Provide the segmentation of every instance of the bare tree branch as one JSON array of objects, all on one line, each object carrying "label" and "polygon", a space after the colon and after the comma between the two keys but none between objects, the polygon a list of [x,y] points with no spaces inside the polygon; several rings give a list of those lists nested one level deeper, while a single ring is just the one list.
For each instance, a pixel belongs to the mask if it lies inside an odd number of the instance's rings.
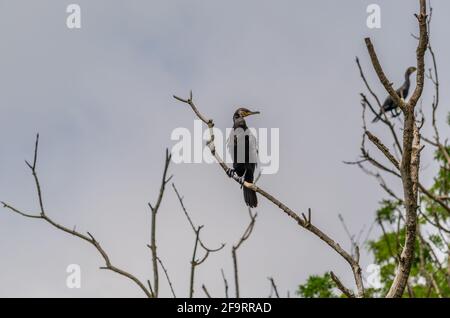
[{"label": "bare tree branch", "polygon": [[419,183],[419,188],[421,192],[438,204],[443,208],[449,213],[450,213],[450,206],[449,206],[445,203],[443,199],[436,196],[430,191],[426,189],[423,185]]},{"label": "bare tree branch", "polygon": [[359,246],[358,248],[359,241],[363,232],[364,232],[365,226],[361,229],[357,237],[356,237],[350,233],[350,231],[347,226],[343,216],[341,215],[343,214],[338,214],[338,217],[350,241],[351,247],[351,253],[352,257],[356,259],[357,257],[357,251],[359,251]]},{"label": "bare tree branch", "polygon": [[439,220],[439,218],[437,214],[435,213],[433,213],[434,221],[430,219],[427,215],[420,210],[419,211],[420,215],[430,224],[440,230],[448,234],[450,234],[450,230],[442,225]]},{"label": "bare tree branch", "polygon": [[164,272],[168,283],[172,293],[174,299],[175,297],[176,299],[176,295],[174,291],[172,283],[168,274],[168,272],[164,265],[159,257],[157,257],[157,259],[162,268]]},{"label": "bare tree branch", "polygon": [[58,223],[48,216],[45,210],[43,202],[43,197],[36,167],[38,157],[39,133],[36,138],[34,153],[33,164],[26,163],[31,170],[35,183],[40,210],[40,215],[34,215],[23,212],[9,204],[2,202],[4,208],[25,217],[43,220],[55,228],[69,234],[77,237],[95,247],[105,262],[105,266],[100,267],[100,269],[104,269],[112,271],[133,281],[145,294],[145,295],[150,298],[154,296],[137,277],[113,265],[108,254],[101,245],[89,231],[86,235],[79,232],[74,229],[70,229]]},{"label": "bare tree branch", "polygon": [[[358,67],[360,74],[361,77],[367,89],[372,96],[376,101],[379,108],[383,107],[380,101],[380,100],[368,83],[368,82],[363,71],[358,57],[356,57],[356,63]],[[364,95],[362,95],[364,100],[368,101],[367,100]],[[377,114],[373,109],[374,114],[377,115]]]},{"label": "bare tree branch", "polygon": [[363,164],[358,164],[359,168],[365,173],[370,176],[374,177],[378,181],[381,188],[386,191],[387,194],[397,201],[403,203],[403,200],[398,197],[395,193],[387,184],[387,183],[380,173],[371,171],[364,166]]},{"label": "bare tree branch", "polygon": [[203,290],[207,297],[208,298],[212,298],[209,292],[204,284],[202,286],[202,290]]},{"label": "bare tree branch", "polygon": [[337,276],[331,270],[330,274],[332,279],[335,283],[338,289],[345,295],[349,298],[354,298],[355,296],[353,292],[354,291],[352,291],[343,285],[343,284]]},{"label": "bare tree branch", "polygon": [[402,147],[396,133],[394,124],[390,120],[384,110],[377,95],[373,91],[371,87],[370,87],[360,64],[358,57],[357,56],[356,62],[362,79],[367,89],[376,101],[378,106],[381,110],[382,116],[381,116],[376,112],[367,98],[364,94],[361,94],[363,104],[367,105],[375,116],[379,117],[382,122],[390,129],[392,136],[400,154],[402,153]]},{"label": "bare tree branch", "polygon": [[[389,160],[393,164],[395,168],[401,172],[400,164],[395,157],[391,154],[389,150],[378,138],[368,131],[364,132],[373,143]],[[430,191],[425,188],[419,181],[418,183],[418,187],[420,191],[443,208],[450,214],[450,207],[443,199],[436,196]],[[378,168],[395,175],[396,176],[401,178],[401,174],[398,173],[386,167],[370,156],[366,150],[362,148],[363,157],[365,161],[368,161]],[[418,145],[419,148],[417,152],[419,153],[422,148]]]},{"label": "bare tree branch", "polygon": [[225,274],[222,268],[221,271],[221,272],[224,284],[225,292],[225,297],[228,298],[229,298],[228,291],[228,287],[229,289],[228,285],[227,278],[226,280]]},{"label": "bare tree branch", "polygon": [[[314,234],[320,239],[327,244],[348,262],[353,272],[358,291],[358,297],[364,297],[364,290],[360,266],[351,255],[347,252],[337,243],[326,234],[312,224],[303,219],[292,210],[276,198],[261,188],[252,183],[244,182],[243,186],[248,188],[260,194],[280,209],[287,215],[295,221],[298,225]],[[210,135],[207,144],[212,154],[225,173],[228,171],[228,167],[216,151],[214,141],[214,123],[212,119],[208,119],[200,113],[193,101],[192,93],[191,91],[189,99],[185,99],[175,96],[174,98],[184,103],[188,104],[200,120],[201,120],[208,126]],[[231,177],[239,184],[240,179],[236,176]]]},{"label": "bare tree branch", "polygon": [[168,169],[171,159],[171,155],[166,148],[165,163],[163,173],[159,194],[156,203],[154,207],[149,203],[148,204],[151,210],[151,217],[152,215],[151,224],[151,243],[147,246],[150,248],[152,256],[153,272],[153,276],[154,280],[153,287],[154,297],[159,297],[159,281],[158,264],[157,262],[158,258],[157,254],[156,235],[156,216],[161,204],[163,198],[166,185],[171,180],[172,176],[166,179]]},{"label": "bare tree branch", "polygon": [[386,157],[394,166],[395,167],[399,170],[400,166],[396,158],[392,155],[387,147],[374,135],[369,131],[366,131],[366,135],[367,135],[369,139]]},{"label": "bare tree branch", "polygon": [[[211,253],[217,252],[223,249],[225,245],[223,242],[220,247],[213,249],[207,247],[202,241],[200,237],[200,232],[204,225],[198,226],[196,227],[188,213],[183,201],[183,198],[178,191],[174,183],[171,184],[176,194],[181,206],[184,213],[187,218],[189,223],[195,234],[195,240],[191,262],[190,284],[189,289],[189,297],[192,298],[194,294],[195,277],[195,273],[196,267],[200,265],[205,262],[208,257]],[[204,250],[205,254],[201,259],[197,259],[198,245]]]},{"label": "bare tree branch", "polygon": [[387,78],[381,65],[373,45],[370,38],[365,38],[365,42],[371,59],[372,63],[381,83],[382,83],[386,90],[388,92],[395,104],[399,106],[403,111],[405,108],[405,103],[402,99],[397,93],[393,87],[391,82]]},{"label": "bare tree branch", "polygon": [[272,291],[276,294],[274,295],[278,298],[280,298],[278,291],[278,289],[273,277],[268,277],[269,282],[270,280]]},{"label": "bare tree branch", "polygon": [[[196,258],[197,251],[199,240],[199,234],[203,226],[199,226],[195,231],[195,235],[196,235],[192,258],[191,261],[190,283],[189,292],[189,298],[192,298],[194,293],[195,272],[195,269],[198,264],[198,262]],[[207,253],[204,255],[208,255]]]},{"label": "bare tree branch", "polygon": [[[184,204],[183,198],[178,191],[174,183],[172,183],[172,186],[176,194],[181,206],[184,213],[187,218],[190,225],[194,232],[197,230],[195,229],[197,229],[188,213],[186,208]],[[215,252],[219,251],[224,248],[225,244],[226,243],[221,243],[221,245],[217,248],[212,248],[206,247],[206,246],[200,238],[199,239],[199,243],[204,250],[207,251],[211,252]]]},{"label": "bare tree branch", "polygon": [[[432,106],[432,126],[434,130],[435,135],[434,137],[435,141],[434,142],[424,137],[421,138],[426,141],[432,145],[438,148],[446,160],[448,168],[450,168],[450,155],[447,149],[441,141],[436,119],[440,100],[440,86],[438,69],[437,65],[436,56],[431,44],[430,39],[428,42],[428,50],[432,58],[433,70],[429,69],[429,74],[428,78],[430,79],[434,86],[435,90]],[[430,12],[429,17],[427,23],[428,29],[428,33],[430,33],[432,16],[433,14],[433,9],[430,5]]]},{"label": "bare tree branch", "polygon": [[248,208],[249,213],[250,217],[250,222],[240,239],[236,245],[232,246],[232,256],[234,269],[235,287],[236,298],[240,298],[239,287],[238,268],[237,255],[237,251],[242,244],[244,242],[248,239],[252,232],[254,227],[257,215],[257,213],[253,214],[250,208]]}]

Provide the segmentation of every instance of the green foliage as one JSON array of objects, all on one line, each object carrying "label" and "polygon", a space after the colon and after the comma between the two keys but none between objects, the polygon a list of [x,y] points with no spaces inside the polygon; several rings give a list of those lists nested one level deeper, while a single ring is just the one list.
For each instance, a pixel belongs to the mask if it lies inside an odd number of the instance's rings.
[{"label": "green foliage", "polygon": [[390,263],[394,262],[401,251],[400,246],[400,241],[401,243],[404,236],[404,231],[400,231],[399,235],[396,234],[398,233],[390,232],[382,235],[378,240],[370,241],[368,243],[369,250],[374,254],[375,263],[379,264],[386,263]]},{"label": "green foliage", "polygon": [[435,234],[431,234],[430,236],[429,234],[429,239],[437,248],[441,250],[445,249],[444,242],[441,237],[440,235]]},{"label": "green foliage", "polygon": [[329,273],[327,273],[321,276],[317,275],[313,275],[308,278],[306,283],[299,286],[297,293],[300,297],[309,298],[334,298],[338,296],[333,292],[334,284]]},{"label": "green foliage", "polygon": [[381,203],[381,207],[377,211],[377,220],[379,221],[393,223],[396,219],[395,212],[397,208],[401,205],[401,202],[396,202],[389,200],[383,200]]},{"label": "green foliage", "polygon": [[[444,156],[441,151],[436,151],[435,159],[440,166],[440,168],[434,180],[434,185],[430,188],[430,192],[437,197],[448,196],[450,191],[450,169],[446,166],[447,162]],[[426,214],[432,218],[437,217],[442,221],[447,221],[449,217],[449,213],[442,207],[437,203],[432,200],[426,196],[422,194],[421,199],[425,204],[425,210]],[[450,153],[450,147],[446,147],[446,151]]]}]

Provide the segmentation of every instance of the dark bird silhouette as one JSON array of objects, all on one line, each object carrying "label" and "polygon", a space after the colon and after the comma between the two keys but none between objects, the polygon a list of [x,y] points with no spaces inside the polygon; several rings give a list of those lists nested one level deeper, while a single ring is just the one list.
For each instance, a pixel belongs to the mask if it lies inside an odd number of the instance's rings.
[{"label": "dark bird silhouette", "polygon": [[[248,127],[244,118],[248,116],[261,113],[258,111],[251,111],[245,108],[238,108],[233,115],[233,129],[228,139],[227,146],[233,160],[233,168],[226,171],[231,178],[235,173],[240,179],[240,183],[243,185],[244,181],[251,183],[254,181],[254,174],[257,164],[258,152],[256,139]],[[243,186],[244,199],[247,206],[253,208],[258,205],[256,192]]]},{"label": "dark bird silhouette", "polygon": [[[392,113],[393,117],[397,117],[401,113],[398,109],[398,104],[397,106],[390,95],[389,95],[384,102],[382,106],[378,115],[376,116],[372,122],[376,122],[380,119],[383,114],[390,111]],[[396,92],[400,97],[401,98],[406,99],[409,93],[410,85],[410,75],[416,71],[416,67],[410,67],[406,70],[405,75],[405,81],[402,86],[398,89],[397,88]]]}]

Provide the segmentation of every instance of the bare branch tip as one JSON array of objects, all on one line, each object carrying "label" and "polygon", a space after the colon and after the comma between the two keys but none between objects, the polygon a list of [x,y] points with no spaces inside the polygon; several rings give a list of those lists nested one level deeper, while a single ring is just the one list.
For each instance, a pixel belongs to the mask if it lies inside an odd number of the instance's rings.
[{"label": "bare branch tip", "polygon": [[167,179],[165,181],[166,184],[170,182],[170,181],[173,177],[173,175],[172,175]]},{"label": "bare branch tip", "polygon": [[87,232],[88,235],[91,239],[93,243],[96,243],[97,242],[94,237],[90,232]]},{"label": "bare branch tip", "polygon": [[26,160],[25,161],[26,165],[32,170],[33,170],[33,166]]}]

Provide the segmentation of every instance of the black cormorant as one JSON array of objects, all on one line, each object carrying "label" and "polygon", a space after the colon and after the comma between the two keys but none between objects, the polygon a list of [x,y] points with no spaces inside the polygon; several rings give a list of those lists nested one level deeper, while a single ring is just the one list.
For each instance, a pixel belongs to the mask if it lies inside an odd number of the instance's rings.
[{"label": "black cormorant", "polygon": [[[245,182],[253,183],[254,179],[254,174],[257,163],[258,153],[256,138],[255,137],[248,128],[244,118],[248,116],[261,113],[258,111],[251,111],[246,108],[238,108],[233,115],[233,129],[227,142],[227,146],[233,160],[233,168],[228,170],[227,174],[231,177],[234,173],[241,178],[241,183]],[[243,191],[245,203],[250,207],[253,208],[257,206],[257,199],[256,192],[243,186]]]},{"label": "black cormorant", "polygon": [[[393,115],[393,117],[397,117],[400,113],[397,109],[398,107],[394,102],[390,95],[389,95],[383,104],[379,114],[374,118],[373,122],[377,122],[385,112],[391,111]],[[408,95],[410,87],[410,75],[416,71],[416,67],[410,67],[406,70],[405,75],[405,81],[402,86],[398,89],[397,88],[396,92],[400,97],[401,98],[405,99]]]}]

